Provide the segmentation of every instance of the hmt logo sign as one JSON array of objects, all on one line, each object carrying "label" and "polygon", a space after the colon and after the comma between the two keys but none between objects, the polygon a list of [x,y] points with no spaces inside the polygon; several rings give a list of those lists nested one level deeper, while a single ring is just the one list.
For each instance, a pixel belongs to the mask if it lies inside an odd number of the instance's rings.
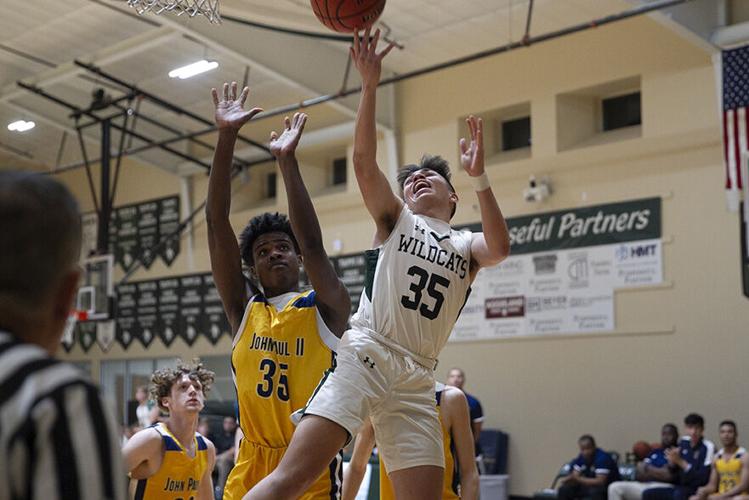
[{"label": "hmt logo sign", "polygon": [[617,260],[621,261],[640,258],[651,257],[656,257],[657,244],[651,243],[652,244],[630,246],[622,245],[616,249],[615,254]]}]

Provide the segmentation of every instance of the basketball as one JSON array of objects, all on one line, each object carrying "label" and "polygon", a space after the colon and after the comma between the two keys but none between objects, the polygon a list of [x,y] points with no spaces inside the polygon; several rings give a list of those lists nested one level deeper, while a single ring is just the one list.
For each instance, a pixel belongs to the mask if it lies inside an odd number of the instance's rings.
[{"label": "basketball", "polygon": [[634,444],[632,448],[632,452],[634,453],[638,460],[643,460],[649,455],[651,450],[651,446],[647,442],[643,441],[639,441]]},{"label": "basketball", "polygon": [[360,30],[365,29],[373,24],[383,12],[386,0],[311,0],[311,5],[314,12],[319,21],[330,29],[337,32],[350,33],[356,30]]}]

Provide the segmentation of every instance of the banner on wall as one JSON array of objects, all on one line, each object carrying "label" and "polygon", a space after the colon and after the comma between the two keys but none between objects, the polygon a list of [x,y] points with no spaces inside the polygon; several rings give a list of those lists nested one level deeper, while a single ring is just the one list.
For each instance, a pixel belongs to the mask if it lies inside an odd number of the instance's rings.
[{"label": "banner on wall", "polygon": [[[614,306],[614,289],[653,285],[662,282],[661,214],[661,198],[643,199],[507,219],[511,240],[511,256],[498,266],[480,270],[472,286],[472,291],[451,336],[450,341],[476,340],[567,333],[611,332],[615,329]],[[480,230],[475,224],[471,229]]]}]

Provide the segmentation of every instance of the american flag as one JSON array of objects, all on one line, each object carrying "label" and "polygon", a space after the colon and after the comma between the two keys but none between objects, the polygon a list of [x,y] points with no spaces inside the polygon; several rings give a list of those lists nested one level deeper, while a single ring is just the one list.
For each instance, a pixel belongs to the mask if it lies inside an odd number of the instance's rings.
[{"label": "american flag", "polygon": [[745,46],[722,51],[722,98],[723,120],[723,141],[726,172],[725,186],[730,208],[734,211],[738,209],[740,201],[746,201],[744,195],[748,183],[746,163],[749,158],[749,104],[749,44]]}]

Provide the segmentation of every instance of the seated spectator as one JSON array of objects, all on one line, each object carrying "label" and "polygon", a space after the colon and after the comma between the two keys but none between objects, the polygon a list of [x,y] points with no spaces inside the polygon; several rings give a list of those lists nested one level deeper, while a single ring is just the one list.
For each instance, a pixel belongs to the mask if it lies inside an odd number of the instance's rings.
[{"label": "seated spectator", "polygon": [[639,500],[644,490],[656,487],[672,488],[676,478],[669,466],[666,454],[669,450],[676,447],[678,443],[678,430],[674,424],[668,423],[661,428],[661,447],[655,449],[641,462],[637,464],[635,481],[617,481],[610,484],[608,488],[608,500]]},{"label": "seated spectator", "polygon": [[580,454],[570,464],[571,474],[560,479],[561,484],[557,495],[559,500],[569,500],[587,498],[594,500],[607,500],[607,491],[609,484],[619,479],[618,465],[610,455],[596,446],[595,439],[590,435],[584,435],[578,439]]},{"label": "seated spectator", "polygon": [[224,417],[221,431],[209,438],[215,445],[217,454],[216,459],[217,478],[216,489],[222,491],[229,474],[234,466],[235,460],[234,445],[235,447],[235,437],[238,425],[235,417],[228,416]]},{"label": "seated spectator", "polygon": [[464,389],[465,380],[466,380],[464,371],[461,368],[455,367],[449,370],[446,383],[448,385],[456,387],[464,393],[468,402],[471,425],[475,446],[475,455],[479,457],[482,453],[479,441],[484,417],[482,406],[478,399],[468,393]]},{"label": "seated spectator", "polygon": [[200,417],[198,422],[197,431],[198,433],[207,438],[211,434],[210,430],[209,419],[206,417]]},{"label": "seated spectator", "polygon": [[749,500],[749,458],[745,449],[737,445],[737,433],[735,421],[725,420],[719,425],[719,435],[723,448],[717,453],[712,465],[712,468],[708,484],[700,488],[689,500],[745,500]]},{"label": "seated spectator", "polygon": [[143,385],[137,387],[135,394],[135,398],[138,403],[136,410],[136,414],[138,422],[138,426],[142,429],[150,426],[158,421],[160,414],[159,409],[155,402],[149,399],[148,390],[147,386]]},{"label": "seated spectator", "polygon": [[697,492],[697,489],[707,483],[714,454],[714,446],[712,442],[703,439],[704,427],[704,418],[696,413],[691,413],[684,418],[686,436],[681,439],[678,447],[667,451],[666,456],[670,469],[675,475],[676,480],[673,487],[661,487],[649,488],[643,491],[642,500],[686,500]]}]

